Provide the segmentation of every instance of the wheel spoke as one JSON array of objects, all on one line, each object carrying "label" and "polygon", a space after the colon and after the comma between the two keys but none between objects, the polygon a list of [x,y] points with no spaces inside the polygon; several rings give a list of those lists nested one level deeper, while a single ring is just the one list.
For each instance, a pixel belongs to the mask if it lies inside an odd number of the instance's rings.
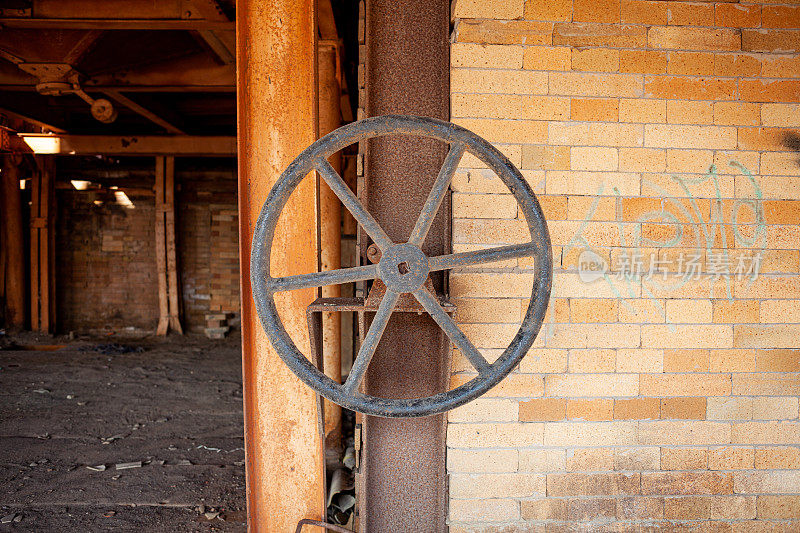
[{"label": "wheel spoke", "polygon": [[490,365],[452,319],[444,310],[434,296],[423,287],[417,291],[413,293],[415,297],[442,329],[455,345],[470,362],[475,369],[480,373],[482,373],[489,369]]},{"label": "wheel spoke", "polygon": [[316,167],[321,176],[331,189],[355,218],[381,250],[385,250],[394,244],[375,219],[370,214],[351,190],[327,160],[321,159],[316,162]]},{"label": "wheel spoke", "polygon": [[455,172],[463,155],[466,147],[461,143],[457,143],[452,146],[446,157],[435,182],[412,232],[408,242],[411,244],[421,247],[424,242],[429,230],[441,204]]},{"label": "wheel spoke", "polygon": [[350,394],[356,390],[361,382],[377,346],[388,323],[390,317],[400,294],[395,292],[387,291],[380,304],[370,327],[363,341],[348,377],[343,386],[343,390],[346,394]]},{"label": "wheel spoke", "polygon": [[536,250],[538,246],[534,243],[521,244],[452,254],[433,257],[429,257],[429,265],[430,271],[434,271],[445,270],[463,266],[468,266],[486,263],[497,262],[505,260],[531,256]]},{"label": "wheel spoke", "polygon": [[340,284],[364,280],[374,279],[378,277],[378,272],[377,265],[367,265],[356,267],[298,275],[274,278],[269,278],[268,287],[271,292],[279,292],[291,290]]}]

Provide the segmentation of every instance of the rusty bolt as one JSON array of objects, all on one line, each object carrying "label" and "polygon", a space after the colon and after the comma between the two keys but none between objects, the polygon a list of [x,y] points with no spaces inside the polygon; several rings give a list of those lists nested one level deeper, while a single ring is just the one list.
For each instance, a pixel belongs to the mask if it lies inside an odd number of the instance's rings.
[{"label": "rusty bolt", "polygon": [[374,263],[378,263],[382,256],[382,252],[374,242],[367,248],[366,255],[370,262]]}]

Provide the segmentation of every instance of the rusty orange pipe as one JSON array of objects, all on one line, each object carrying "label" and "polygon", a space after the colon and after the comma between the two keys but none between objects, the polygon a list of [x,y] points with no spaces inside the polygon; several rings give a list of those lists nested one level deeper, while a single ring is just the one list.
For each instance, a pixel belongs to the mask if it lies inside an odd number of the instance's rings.
[{"label": "rusty orange pipe", "polygon": [[[250,253],[253,230],[258,214],[274,182],[289,163],[317,138],[317,48],[315,3],[302,0],[238,0],[236,26],[240,238],[242,334],[248,527],[251,532],[291,532],[302,518],[321,519],[324,515],[324,468],[322,435],[316,397],[313,391],[298,380],[279,358],[262,329],[255,312],[250,287]],[[296,190],[284,210],[273,241],[271,271],[276,276],[313,272],[317,267],[316,180],[310,175]],[[287,331],[301,350],[309,354],[309,335],[305,314],[306,309],[316,296],[316,289],[307,289],[276,294],[276,303]]]},{"label": "rusty orange pipe", "polygon": [[[320,137],[341,126],[340,89],[336,66],[338,50],[335,46],[321,45],[319,49],[319,129]],[[339,199],[323,181],[320,185],[320,214],[321,270],[333,270],[341,267],[341,225],[342,207]],[[341,382],[341,312],[323,313],[322,322],[324,370],[327,375],[336,382]],[[341,407],[325,399],[324,420],[327,447],[337,449],[341,447]],[[323,287],[322,297],[341,297],[341,287],[337,285]],[[336,172],[341,173],[341,153],[336,153],[328,159]]]}]

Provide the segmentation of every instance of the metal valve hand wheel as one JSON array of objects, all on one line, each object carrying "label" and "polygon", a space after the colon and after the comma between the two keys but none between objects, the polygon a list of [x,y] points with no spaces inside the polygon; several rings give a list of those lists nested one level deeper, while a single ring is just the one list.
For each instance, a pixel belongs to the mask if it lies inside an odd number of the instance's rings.
[{"label": "metal valve hand wheel", "polygon": [[[552,261],[549,235],[543,213],[533,192],[521,174],[507,158],[489,143],[466,129],[440,120],[410,116],[381,116],[348,124],[323,137],[304,150],[285,170],[272,189],[261,211],[254,233],[251,258],[253,296],[261,323],[280,357],[299,378],[321,395],[342,406],[367,414],[388,417],[426,416],[452,409],[478,397],[502,380],[526,354],[540,329],[549,300],[552,277]],[[386,135],[411,135],[435,138],[451,147],[407,243],[394,243],[326,160],[330,155],[361,140]],[[359,386],[401,292],[411,293],[438,324],[478,372],[477,377],[455,389],[424,398],[410,399],[383,398],[361,394]],[[378,264],[284,277],[271,277],[269,269],[272,243],[279,216],[290,195],[305,176],[316,170],[383,253]],[[534,256],[535,268],[531,302],[517,334],[499,358],[490,364],[463,333],[424,285],[430,272],[500,261],[528,256]],[[278,292],[380,278],[387,288],[345,383],[336,383],[315,367],[294,344],[280,320],[273,296]],[[425,256],[421,248],[464,152],[472,153],[495,172],[515,197],[529,227],[532,240],[528,243],[433,257]]]}]

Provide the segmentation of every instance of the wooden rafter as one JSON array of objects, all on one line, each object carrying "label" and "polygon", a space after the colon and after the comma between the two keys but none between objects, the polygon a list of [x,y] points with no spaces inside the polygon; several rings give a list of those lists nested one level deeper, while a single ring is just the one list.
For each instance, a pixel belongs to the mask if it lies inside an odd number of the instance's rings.
[{"label": "wooden rafter", "polygon": [[169,133],[181,135],[186,135],[186,133],[168,121],[159,116],[155,113],[142,106],[136,102],[116,91],[104,91],[105,94],[114,100],[165,129]]},{"label": "wooden rafter", "polygon": [[0,18],[0,27],[11,29],[62,29],[85,30],[162,30],[195,31],[205,30],[224,31],[235,31],[235,23],[228,21],[224,21],[165,19],[130,19],[126,20],[108,19],[75,18],[67,19],[23,18]]}]

